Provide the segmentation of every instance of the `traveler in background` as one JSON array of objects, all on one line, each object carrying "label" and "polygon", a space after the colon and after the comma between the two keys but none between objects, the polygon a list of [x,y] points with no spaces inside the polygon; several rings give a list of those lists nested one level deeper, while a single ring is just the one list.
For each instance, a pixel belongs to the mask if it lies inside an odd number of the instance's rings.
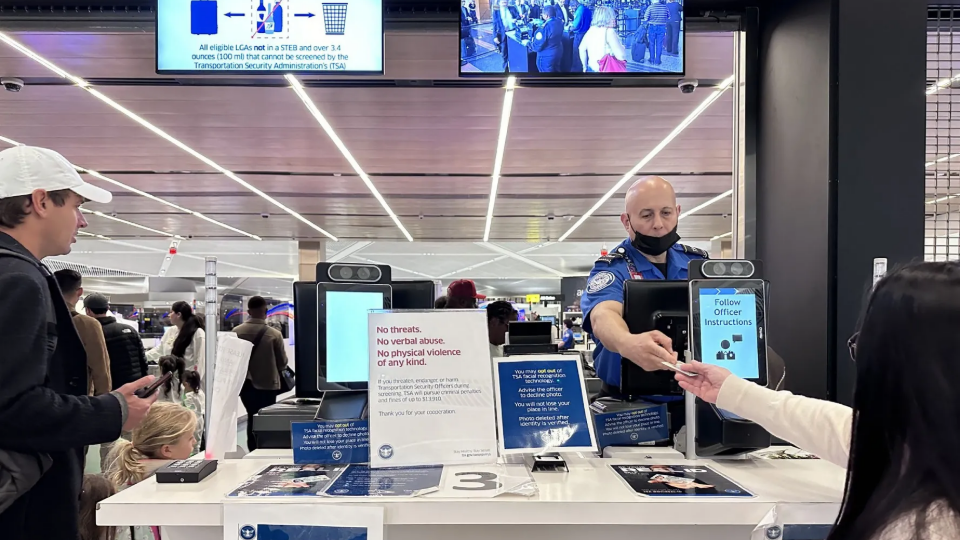
[{"label": "traveler in background", "polygon": [[165,382],[158,390],[158,402],[181,403],[182,385],[186,371],[184,359],[176,356],[169,355],[160,358],[158,365],[161,377],[169,373],[172,374],[171,379]]},{"label": "traveler in background", "polygon": [[[119,440],[109,458],[110,466],[104,474],[119,492],[153,475],[156,470],[172,461],[186,459],[191,456],[195,445],[194,436],[196,421],[195,414],[178,404],[170,403],[157,403],[148,413],[141,426],[133,431],[131,441]],[[161,537],[159,527],[145,526],[120,527],[118,540],[159,540]]]},{"label": "traveler in background", "polygon": [[116,388],[111,385],[111,373],[108,356],[108,352],[103,333],[99,323],[90,316],[79,314],[75,309],[83,293],[82,284],[82,276],[76,271],[69,269],[63,269],[54,273],[64,299],[73,318],[73,322],[84,348],[88,369],[88,395],[100,395],[108,393]]},{"label": "traveler in background", "polygon": [[[87,199],[106,204],[112,199],[110,193],[85,183],[68,160],[51,150],[17,145],[0,153],[0,341],[3,345],[0,366],[0,459],[5,468],[0,487],[0,527],[4,540],[73,539],[79,538],[78,521],[85,446],[114,441],[124,429],[131,430],[142,422],[155,398],[139,399],[134,392],[153,380],[149,376],[108,394],[88,397],[86,354],[54,276],[40,260],[69,253],[79,230],[88,226],[79,208]],[[19,475],[16,481],[9,480],[11,472]]]},{"label": "traveler in background", "polygon": [[761,387],[732,375],[725,368],[693,362],[684,367],[699,375],[694,378],[676,374],[680,386],[708,402],[757,423],[770,433],[841,467],[847,467],[846,485],[840,513],[828,540],[954,540],[960,537],[960,494],[957,490],[956,448],[960,447],[960,429],[953,419],[960,417],[960,371],[956,370],[960,336],[960,265],[956,262],[917,263],[894,271],[879,281],[871,294],[859,331],[847,341],[856,372],[853,408]]},{"label": "traveler in background", "polygon": [[239,396],[247,412],[247,447],[251,452],[257,449],[257,445],[253,430],[253,416],[263,408],[275,404],[281,388],[280,372],[287,367],[288,362],[282,334],[266,324],[268,307],[265,299],[259,296],[254,296],[248,301],[247,310],[250,319],[233,330],[239,338],[254,343],[246,377]]},{"label": "traveler in background", "polygon": [[203,326],[203,319],[196,315],[188,303],[184,301],[178,301],[172,305],[169,317],[174,327],[164,335],[159,346],[147,352],[147,360],[158,361],[163,356],[173,355],[183,359],[187,369],[198,371],[203,378],[205,366],[205,342]]},{"label": "traveler in background", "polygon": [[668,23],[666,27],[666,33],[664,49],[668,55],[680,55],[680,43],[682,20],[682,7],[678,0],[667,0],[666,8],[668,8],[670,15]]},{"label": "traveler in background", "polygon": [[570,16],[565,4],[565,0],[556,0],[555,4],[556,12],[556,18],[561,22],[564,27],[570,22]]},{"label": "traveler in background", "polygon": [[647,10],[644,16],[643,22],[648,23],[648,44],[650,51],[650,63],[654,65],[661,65],[667,26],[670,20],[670,11],[662,0],[652,0],[652,4]]},{"label": "traveler in background", "polygon": [[570,350],[574,349],[575,344],[575,340],[574,335],[572,331],[573,323],[572,319],[567,318],[563,322],[565,329],[562,335],[562,342],[560,348],[562,350]]},{"label": "traveler in background", "polygon": [[[492,9],[492,28],[493,40],[502,58],[502,72],[509,72],[507,34],[506,27],[501,9],[501,2],[498,0],[493,0]],[[507,0],[501,0],[505,3]]]},{"label": "traveler in background", "polygon": [[485,299],[485,296],[477,294],[475,283],[471,280],[456,280],[449,285],[447,291],[447,300],[446,309],[477,309],[478,305],[478,300]]},{"label": "traveler in background", "polygon": [[447,298],[446,296],[442,296],[438,298],[437,298],[434,303],[434,309],[442,309],[446,308],[447,302]]},{"label": "traveler in background", "polygon": [[[110,377],[113,390],[148,375],[146,359],[142,341],[137,330],[117,321],[115,317],[109,315],[109,303],[106,297],[98,293],[93,293],[84,298],[84,307],[88,316],[93,317],[102,329],[109,361]],[[114,442],[100,444],[101,471],[106,469],[106,461]],[[129,438],[129,432],[123,432],[121,438]]]},{"label": "traveler in background", "polygon": [[573,21],[571,25],[571,31],[573,34],[573,72],[586,71],[585,64],[582,63],[580,54],[578,52],[580,49],[582,41],[590,29],[592,24],[593,12],[590,6],[593,0],[579,0],[579,4],[575,12]]},{"label": "traveler in background", "polygon": [[96,319],[100,326],[104,337],[109,358],[110,373],[113,389],[146,376],[148,372],[146,357],[142,341],[137,330],[133,327],[117,321],[115,317],[109,315],[109,303],[106,297],[98,293],[94,293],[87,296],[84,301],[84,305],[87,315]]},{"label": "traveler in background", "polygon": [[194,449],[195,453],[205,448],[204,427],[205,405],[205,394],[201,386],[201,381],[199,373],[195,371],[186,371],[182,383],[181,405],[194,412],[197,419],[197,425],[194,436],[197,442]]},{"label": "traveler in background", "polygon": [[600,61],[605,57],[609,55],[621,62],[625,62],[626,56],[626,50],[616,30],[616,18],[614,10],[607,6],[600,6],[594,10],[590,29],[583,38],[578,49],[583,71],[602,72]]},{"label": "traveler in background", "polygon": [[87,474],[83,476],[81,497],[79,503],[80,508],[79,521],[80,540],[115,540],[117,535],[117,528],[110,526],[98,526],[96,522],[96,510],[99,503],[105,499],[111,497],[116,493],[116,489],[111,482],[101,475],[93,474]]},{"label": "traveler in background", "polygon": [[518,313],[511,303],[504,301],[496,301],[487,305],[486,310],[488,329],[488,336],[490,347],[490,352],[491,358],[504,357],[503,348],[506,341],[506,334],[508,331],[510,322],[514,322],[518,320]]}]

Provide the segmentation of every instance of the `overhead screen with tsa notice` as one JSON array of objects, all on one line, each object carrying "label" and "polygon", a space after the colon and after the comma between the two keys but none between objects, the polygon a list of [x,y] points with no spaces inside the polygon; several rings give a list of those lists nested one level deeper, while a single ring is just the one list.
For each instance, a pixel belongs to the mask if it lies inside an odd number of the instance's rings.
[{"label": "overhead screen with tsa notice", "polygon": [[463,0],[460,9],[460,76],[486,76],[490,74],[597,77],[679,75],[684,73],[684,25],[682,5],[678,0],[535,0]]},{"label": "overhead screen with tsa notice", "polygon": [[382,0],[158,0],[156,19],[157,73],[232,73],[236,74],[301,73],[379,74],[383,72],[383,29]]}]

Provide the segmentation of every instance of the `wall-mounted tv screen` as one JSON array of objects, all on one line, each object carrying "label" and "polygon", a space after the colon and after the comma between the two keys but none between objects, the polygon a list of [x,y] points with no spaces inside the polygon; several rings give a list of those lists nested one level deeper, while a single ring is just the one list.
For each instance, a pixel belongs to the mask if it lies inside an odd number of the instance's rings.
[{"label": "wall-mounted tv screen", "polygon": [[162,74],[253,74],[276,73],[355,74],[383,74],[383,13],[382,0],[158,0],[156,16],[156,71]]},{"label": "wall-mounted tv screen", "polygon": [[462,0],[460,11],[460,76],[488,76],[495,74],[533,76],[592,76],[597,77],[679,75],[684,74],[684,25],[681,2],[676,0]]}]

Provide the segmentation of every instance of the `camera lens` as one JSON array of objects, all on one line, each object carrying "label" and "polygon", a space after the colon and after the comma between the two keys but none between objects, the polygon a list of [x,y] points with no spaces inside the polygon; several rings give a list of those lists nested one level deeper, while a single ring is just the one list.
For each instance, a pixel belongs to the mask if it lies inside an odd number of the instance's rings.
[{"label": "camera lens", "polygon": [[741,263],[737,262],[738,263],[733,263],[731,266],[731,271],[733,274],[738,276],[743,274],[743,270],[744,270],[743,266]]},{"label": "camera lens", "polygon": [[723,275],[726,271],[726,265],[723,263],[715,263],[713,266],[713,272],[715,276]]},{"label": "camera lens", "polygon": [[347,266],[342,266],[339,270],[339,275],[341,279],[350,279],[353,274],[353,269]]},{"label": "camera lens", "polygon": [[370,278],[371,274],[371,270],[365,267],[360,267],[362,268],[359,268],[357,273],[359,278],[363,280],[367,280]]}]

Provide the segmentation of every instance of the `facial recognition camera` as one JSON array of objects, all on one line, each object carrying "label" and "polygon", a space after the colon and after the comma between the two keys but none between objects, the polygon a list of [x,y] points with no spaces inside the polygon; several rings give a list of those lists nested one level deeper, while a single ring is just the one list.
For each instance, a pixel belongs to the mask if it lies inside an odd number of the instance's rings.
[{"label": "facial recognition camera", "polygon": [[682,93],[687,94],[693,93],[699,85],[699,81],[696,79],[682,79],[678,82],[678,86]]},{"label": "facial recognition camera", "polygon": [[738,260],[698,260],[690,262],[689,271],[690,279],[763,279],[762,261]]},{"label": "facial recognition camera", "polygon": [[2,78],[0,82],[7,91],[12,92],[20,92],[24,85],[23,79],[15,78]]},{"label": "facial recognition camera", "polygon": [[356,283],[387,284],[391,283],[391,270],[389,266],[385,265],[363,264],[325,263],[317,263],[317,282],[339,282]]}]

